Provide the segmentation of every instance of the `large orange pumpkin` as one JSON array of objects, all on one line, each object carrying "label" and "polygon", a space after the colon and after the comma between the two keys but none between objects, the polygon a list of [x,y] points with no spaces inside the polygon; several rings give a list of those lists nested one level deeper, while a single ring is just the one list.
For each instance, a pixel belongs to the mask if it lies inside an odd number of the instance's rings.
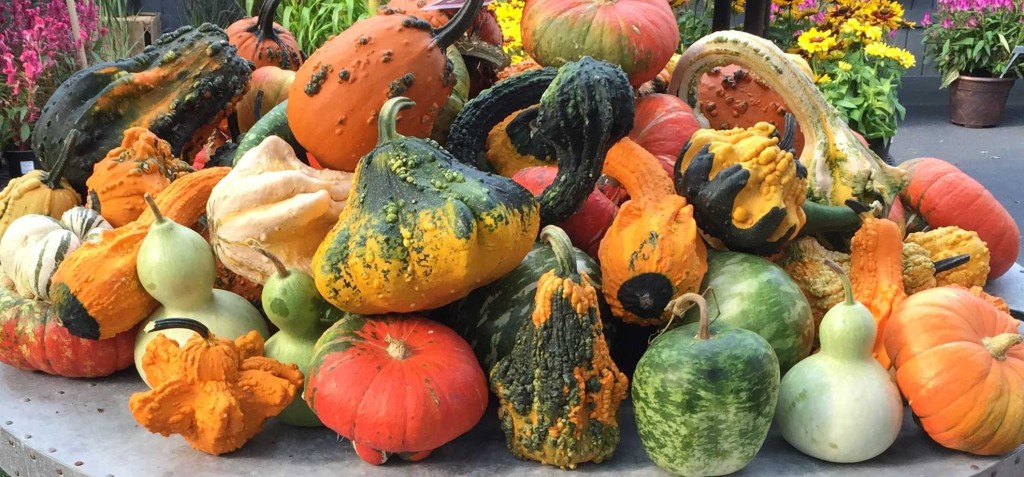
[{"label": "large orange pumpkin", "polygon": [[991,254],[989,280],[997,278],[1009,270],[1017,259],[1020,249],[1020,231],[1012,216],[985,187],[953,165],[940,159],[930,158],[919,158],[900,164],[900,168],[906,169],[911,180],[900,196],[904,205],[920,214],[931,228],[956,226],[965,230],[975,231],[988,247]]},{"label": "large orange pumpkin", "polygon": [[980,455],[998,455],[1011,451],[1024,443],[1024,355],[1024,336],[1018,333],[1021,323],[986,300],[963,288],[939,287],[916,293],[904,301],[890,318],[884,334],[885,349],[895,364],[898,386],[929,436],[943,446]]},{"label": "large orange pumpkin", "polygon": [[656,157],[669,176],[673,176],[675,164],[683,148],[695,131],[701,128],[692,108],[684,101],[677,96],[665,94],[651,94],[636,100],[634,126],[628,135],[632,140]]},{"label": "large orange pumpkin", "polygon": [[289,92],[287,111],[288,124],[297,140],[327,168],[352,172],[361,158],[373,149],[378,140],[377,119],[381,107],[390,97],[403,96],[415,101],[415,106],[403,111],[397,123],[397,132],[404,136],[427,137],[431,132],[436,114],[447,101],[457,80],[445,52],[472,24],[483,0],[470,0],[445,27],[434,30],[427,21],[384,8],[379,15],[359,21],[327,42],[312,54],[298,71]]},{"label": "large orange pumpkin", "polygon": [[281,0],[264,0],[257,17],[244,18],[233,23],[226,30],[230,43],[236,47],[238,56],[253,62],[256,68],[267,66],[277,66],[284,69],[297,70],[303,62],[300,48],[293,34],[280,25],[273,21],[278,6]]}]

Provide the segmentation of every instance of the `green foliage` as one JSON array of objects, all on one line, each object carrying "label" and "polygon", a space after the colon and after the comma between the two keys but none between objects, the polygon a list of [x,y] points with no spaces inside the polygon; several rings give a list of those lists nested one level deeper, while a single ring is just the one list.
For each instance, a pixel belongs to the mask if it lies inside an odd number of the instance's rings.
[{"label": "green foliage", "polygon": [[678,5],[674,5],[678,2],[673,2],[673,9],[675,13],[680,33],[680,43],[682,47],[689,45],[707,34],[711,33],[711,21],[713,9],[713,0],[694,0],[692,1],[683,1]]},{"label": "green foliage", "polygon": [[198,26],[204,23],[212,23],[224,28],[236,21],[247,16],[245,10],[241,8],[236,0],[184,0],[183,5],[185,14],[191,26]]},{"label": "green foliage", "polygon": [[99,9],[99,22],[100,26],[107,29],[107,34],[100,38],[91,54],[91,63],[111,61],[131,56],[131,52],[141,40],[132,41],[130,25],[124,18],[129,16],[137,15],[138,11],[129,11],[124,0],[94,0]]},{"label": "green foliage", "polygon": [[841,60],[823,64],[815,62],[815,71],[823,71],[827,78],[818,84],[827,101],[837,109],[845,118],[850,127],[864,135],[866,139],[890,138],[895,135],[899,121],[905,117],[906,109],[899,103],[898,92],[904,70],[898,62],[890,58],[869,55],[863,50],[856,50],[845,55]]},{"label": "green foliage", "polygon": [[[331,37],[340,33],[357,21],[368,16],[366,3],[362,0],[283,0],[277,11],[277,22],[294,34],[300,47],[307,55],[312,53]],[[243,0],[249,3],[253,0]]]},{"label": "green foliage", "polygon": [[1019,2],[994,2],[982,0],[975,0],[976,5],[965,6],[941,3],[939,9],[928,17],[928,24],[923,41],[926,55],[933,59],[936,67],[942,75],[942,87],[948,86],[962,74],[981,77],[997,77],[1005,73],[1009,76],[1024,74],[1024,65],[1018,64],[1007,71],[1007,65],[1014,46],[1024,44],[1024,6]]}]

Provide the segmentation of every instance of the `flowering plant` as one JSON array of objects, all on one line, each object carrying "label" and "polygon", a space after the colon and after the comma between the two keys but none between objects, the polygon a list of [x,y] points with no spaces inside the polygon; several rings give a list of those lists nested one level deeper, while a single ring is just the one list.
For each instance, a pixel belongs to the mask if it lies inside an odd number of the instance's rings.
[{"label": "flowering plant", "polygon": [[528,56],[523,48],[520,25],[524,7],[525,7],[525,0],[497,0],[488,6],[495,12],[496,18],[504,38],[503,47],[505,53],[509,55],[512,64],[520,63],[525,60]]},{"label": "flowering plant", "polygon": [[0,145],[11,144],[17,148],[27,147],[32,125],[38,117],[41,108],[56,88],[79,67],[75,61],[80,47],[90,50],[103,31],[98,26],[98,9],[92,0],[76,0],[76,9],[80,27],[79,38],[73,38],[67,2],[60,0],[11,0],[0,2],[0,72],[2,76],[0,83]]},{"label": "flowering plant", "polygon": [[923,41],[926,55],[934,59],[936,67],[942,75],[942,87],[948,86],[962,74],[983,77],[996,77],[1005,73],[1012,74],[1024,71],[1019,67],[1010,72],[1005,71],[1013,46],[1024,43],[1024,0],[939,0],[937,10],[926,15],[922,22],[927,27]]}]

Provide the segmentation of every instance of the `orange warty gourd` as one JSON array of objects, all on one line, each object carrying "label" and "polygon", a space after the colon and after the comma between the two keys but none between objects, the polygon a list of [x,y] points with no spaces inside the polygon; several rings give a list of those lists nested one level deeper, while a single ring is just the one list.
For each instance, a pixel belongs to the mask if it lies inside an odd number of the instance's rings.
[{"label": "orange warty gourd", "polygon": [[884,339],[885,349],[895,364],[897,384],[926,433],[934,440],[945,447],[980,455],[1000,455],[1011,451],[1024,443],[1024,408],[1021,404],[1024,388],[1024,336],[1019,333],[1020,322],[982,298],[962,288],[940,287],[920,292],[909,297],[898,307],[888,323]]},{"label": "orange warty gourd", "polygon": [[301,50],[293,34],[280,25],[274,22],[275,13],[281,0],[264,0],[260,9],[258,16],[244,18],[233,23],[225,30],[228,36],[229,43],[237,48],[237,55],[255,64],[256,69],[266,66],[275,66],[289,70],[297,70],[303,62]]},{"label": "orange warty gourd", "polygon": [[883,345],[886,326],[893,311],[906,297],[903,285],[903,263],[902,259],[903,243],[901,230],[897,224],[887,219],[877,219],[864,214],[863,224],[851,240],[851,269],[850,276],[855,300],[866,306],[876,320],[877,330],[873,354],[875,358],[884,368],[889,369],[892,363]]},{"label": "orange warty gourd", "polygon": [[382,9],[381,14],[358,22],[326,43],[312,54],[298,71],[289,92],[287,111],[288,123],[296,139],[326,168],[352,172],[361,158],[372,150],[378,141],[377,126],[380,109],[388,99],[402,95],[414,101],[416,106],[402,113],[397,129],[402,136],[429,137],[437,113],[447,101],[457,80],[445,51],[470,27],[483,0],[471,0],[441,29],[432,29],[429,23],[417,17],[399,14],[395,10]]}]

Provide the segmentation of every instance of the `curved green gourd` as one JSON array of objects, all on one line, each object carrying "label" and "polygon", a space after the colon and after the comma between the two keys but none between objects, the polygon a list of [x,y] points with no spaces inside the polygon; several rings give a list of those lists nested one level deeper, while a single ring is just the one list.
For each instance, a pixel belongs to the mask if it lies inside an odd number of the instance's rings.
[{"label": "curved green gourd", "polygon": [[845,301],[836,305],[825,314],[819,328],[820,352],[800,362],[789,371],[782,381],[776,417],[785,440],[805,454],[830,462],[847,463],[861,462],[878,456],[895,441],[903,422],[903,405],[900,393],[889,374],[871,355],[876,333],[876,324],[869,310],[854,300],[848,276],[836,265],[828,260],[829,265],[841,276],[846,296]]}]

